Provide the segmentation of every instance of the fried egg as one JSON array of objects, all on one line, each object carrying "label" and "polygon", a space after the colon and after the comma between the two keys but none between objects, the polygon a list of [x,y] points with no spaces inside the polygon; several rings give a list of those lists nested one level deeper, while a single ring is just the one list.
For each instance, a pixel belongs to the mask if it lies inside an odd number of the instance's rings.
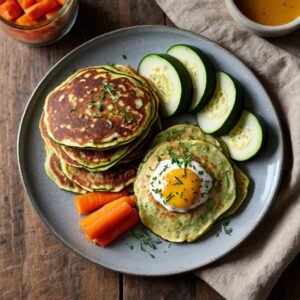
[{"label": "fried egg", "polygon": [[187,166],[182,159],[178,159],[175,163],[173,160],[164,160],[160,162],[158,166],[154,171],[149,182],[150,186],[150,190],[155,200],[165,207],[168,211],[175,212],[184,213],[189,211],[200,205],[208,200],[208,194],[213,185],[213,179],[197,161],[190,160]]}]

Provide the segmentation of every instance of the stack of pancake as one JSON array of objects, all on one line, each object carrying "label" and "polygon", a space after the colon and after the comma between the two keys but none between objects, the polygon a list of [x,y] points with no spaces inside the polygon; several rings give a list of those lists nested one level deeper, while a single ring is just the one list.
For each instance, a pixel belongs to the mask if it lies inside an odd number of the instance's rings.
[{"label": "stack of pancake", "polygon": [[47,96],[40,122],[40,130],[45,143],[46,152],[45,169],[47,174],[60,188],[79,193],[99,190],[118,191],[129,185],[135,180],[138,163],[137,159],[143,156],[145,148],[151,140],[153,135],[159,130],[158,107],[159,100],[151,84],[129,67],[120,65],[113,66],[98,66],[81,69],[67,79]]}]

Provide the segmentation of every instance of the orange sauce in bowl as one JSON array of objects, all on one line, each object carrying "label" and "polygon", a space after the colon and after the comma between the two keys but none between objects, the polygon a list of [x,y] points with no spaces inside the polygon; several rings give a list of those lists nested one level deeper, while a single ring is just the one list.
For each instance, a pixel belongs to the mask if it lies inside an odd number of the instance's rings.
[{"label": "orange sauce in bowl", "polygon": [[253,21],[259,23],[263,25],[276,26],[286,24],[300,17],[300,0],[235,0],[235,3],[239,10],[247,17]]}]

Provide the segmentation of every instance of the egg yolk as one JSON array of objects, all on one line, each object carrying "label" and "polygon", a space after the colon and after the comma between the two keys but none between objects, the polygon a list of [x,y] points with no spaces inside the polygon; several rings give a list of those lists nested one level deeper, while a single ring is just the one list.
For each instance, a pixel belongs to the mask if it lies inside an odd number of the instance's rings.
[{"label": "egg yolk", "polygon": [[201,186],[200,183],[200,179],[196,173],[189,169],[178,168],[180,169],[174,169],[167,173],[164,177],[166,184],[162,192],[162,196],[168,205],[175,208],[187,208],[194,204],[197,199],[199,195]]}]

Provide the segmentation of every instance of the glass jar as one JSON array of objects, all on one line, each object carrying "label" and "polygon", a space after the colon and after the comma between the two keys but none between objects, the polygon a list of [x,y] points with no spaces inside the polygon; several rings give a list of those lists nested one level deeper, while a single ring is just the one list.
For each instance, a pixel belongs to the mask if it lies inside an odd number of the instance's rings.
[{"label": "glass jar", "polygon": [[57,41],[67,34],[74,24],[78,13],[78,0],[67,0],[66,2],[56,14],[51,18],[35,25],[29,26],[25,26],[16,24],[5,19],[0,16],[0,28],[4,31],[10,36],[15,39],[25,43],[37,46],[42,46],[53,43]]}]

